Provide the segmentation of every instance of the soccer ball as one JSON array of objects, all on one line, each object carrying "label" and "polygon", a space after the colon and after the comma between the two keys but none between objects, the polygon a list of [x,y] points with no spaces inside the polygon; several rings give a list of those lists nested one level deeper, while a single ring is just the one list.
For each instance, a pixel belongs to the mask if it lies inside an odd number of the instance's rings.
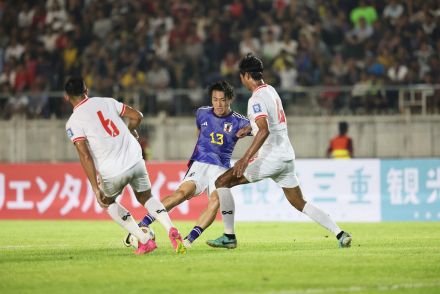
[{"label": "soccer ball", "polygon": [[[138,247],[138,240],[134,235],[130,234],[128,234],[128,235],[124,241],[123,241],[125,246],[134,248],[135,249],[139,248]],[[143,226],[144,227],[140,227],[141,230],[148,235],[150,239],[155,240],[155,236],[154,232],[151,228]]]}]

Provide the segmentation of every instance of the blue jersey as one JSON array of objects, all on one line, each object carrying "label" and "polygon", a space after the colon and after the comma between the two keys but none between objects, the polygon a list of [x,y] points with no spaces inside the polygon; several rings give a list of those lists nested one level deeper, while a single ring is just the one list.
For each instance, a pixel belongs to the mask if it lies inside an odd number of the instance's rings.
[{"label": "blue jersey", "polygon": [[193,153],[189,162],[196,161],[230,168],[230,162],[234,147],[238,139],[236,135],[237,131],[244,127],[248,126],[250,123],[246,117],[233,111],[226,116],[220,117],[215,114],[212,107],[202,107],[197,110],[196,119],[196,123],[199,130],[199,136]]}]

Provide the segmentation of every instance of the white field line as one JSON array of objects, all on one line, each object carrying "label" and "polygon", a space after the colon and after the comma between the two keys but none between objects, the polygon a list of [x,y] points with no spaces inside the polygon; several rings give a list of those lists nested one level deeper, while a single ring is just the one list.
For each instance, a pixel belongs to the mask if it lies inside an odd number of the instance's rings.
[{"label": "white field line", "polygon": [[313,288],[302,290],[293,290],[273,291],[267,293],[274,294],[299,294],[334,293],[351,293],[365,291],[371,291],[382,292],[393,291],[401,289],[414,289],[431,288],[440,287],[440,281],[435,281],[431,282],[422,283],[402,284],[383,285],[369,286],[356,286],[332,288]]}]

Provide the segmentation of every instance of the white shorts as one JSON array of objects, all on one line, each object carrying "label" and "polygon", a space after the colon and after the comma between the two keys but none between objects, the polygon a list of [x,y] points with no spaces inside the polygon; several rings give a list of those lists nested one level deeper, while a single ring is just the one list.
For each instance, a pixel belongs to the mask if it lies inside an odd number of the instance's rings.
[{"label": "white shorts", "polygon": [[227,168],[211,164],[204,163],[196,161],[194,161],[189,168],[182,182],[183,183],[187,181],[192,181],[195,183],[196,187],[195,195],[198,195],[205,191],[208,196],[216,189],[215,184],[216,179],[225,172],[227,171]]},{"label": "white shorts", "polygon": [[296,175],[295,171],[295,167],[294,160],[286,161],[272,161],[262,158],[257,158],[249,164],[244,173],[244,177],[250,182],[257,182],[266,178],[270,178],[276,182],[280,187],[285,188],[293,188],[299,185],[299,181]]},{"label": "white shorts", "polygon": [[108,197],[114,197],[120,195],[127,184],[129,184],[135,192],[143,192],[151,189],[151,185],[147,170],[146,169],[145,163],[142,159],[139,162],[129,169],[120,175],[110,178],[101,178],[101,187],[104,193]]}]

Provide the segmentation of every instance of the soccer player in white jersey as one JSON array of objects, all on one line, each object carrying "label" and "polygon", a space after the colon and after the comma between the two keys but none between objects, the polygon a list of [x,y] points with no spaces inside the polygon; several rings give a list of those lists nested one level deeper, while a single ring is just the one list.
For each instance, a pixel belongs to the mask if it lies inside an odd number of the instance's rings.
[{"label": "soccer player in white jersey", "polygon": [[[66,125],[67,135],[76,147],[82,167],[89,180],[98,202],[108,213],[113,220],[139,240],[138,248],[134,253],[141,254],[151,252],[157,248],[155,241],[147,234],[140,229],[129,212],[119,203],[114,200],[120,195],[127,184],[132,187],[138,201],[164,226],[167,231],[173,247],[177,253],[185,253],[186,249],[183,245],[179,231],[174,227],[163,204],[151,195],[151,185],[138,141],[138,135],[136,130],[142,119],[142,113],[112,98],[88,97],[88,89],[81,77],[70,77],[65,84],[65,98],[73,105],[73,112]],[[128,118],[128,127],[124,122],[122,117]],[[99,174],[101,184],[98,183],[96,170]]]},{"label": "soccer player in white jersey", "polygon": [[[312,204],[304,200],[295,171],[295,154],[289,139],[285,115],[280,97],[273,87],[264,83],[263,78],[263,63],[255,56],[249,54],[241,60],[239,67],[241,82],[252,94],[248,102],[248,118],[250,119],[254,138],[251,145],[241,159],[236,162],[234,166],[218,178],[215,182],[221,203],[230,199],[230,188],[237,185],[255,182],[268,178],[272,179],[282,188],[287,199],[291,205],[336,235],[340,247],[349,247],[352,239],[350,234],[340,229],[330,216]],[[206,242],[213,247],[231,248],[227,245],[235,240],[235,235],[225,234],[219,238]],[[234,221],[233,213],[222,215],[225,226]]]}]

